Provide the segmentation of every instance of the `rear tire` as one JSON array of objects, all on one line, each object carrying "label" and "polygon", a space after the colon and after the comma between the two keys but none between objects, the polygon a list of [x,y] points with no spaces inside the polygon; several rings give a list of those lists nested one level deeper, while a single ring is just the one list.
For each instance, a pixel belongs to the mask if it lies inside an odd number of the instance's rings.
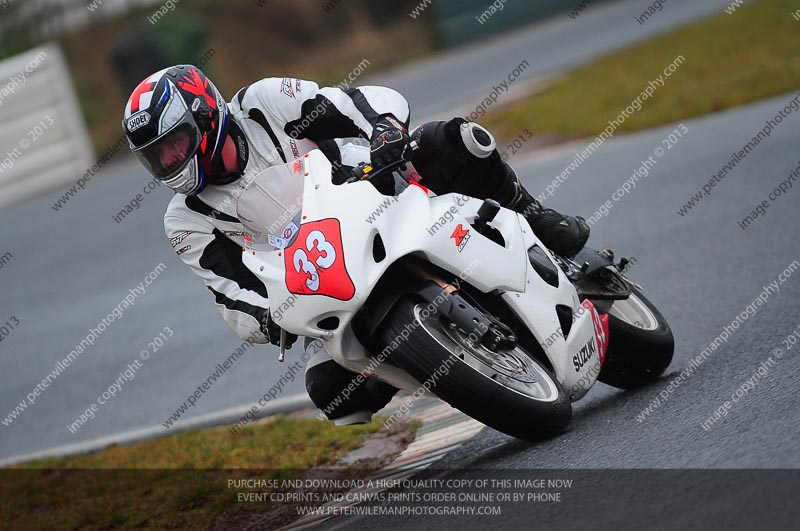
[{"label": "rear tire", "polygon": [[606,359],[598,377],[599,381],[621,389],[630,389],[647,384],[663,374],[671,362],[674,351],[674,337],[666,320],[650,301],[636,288],[632,286],[632,296],[628,299],[614,302],[610,305],[601,300],[596,303],[598,310],[605,311],[609,317],[609,345]]},{"label": "rear tire", "polygon": [[[419,310],[428,306],[408,298],[403,298],[397,302],[377,334],[383,345],[399,344],[390,356],[394,362],[445,401],[471,417],[497,430],[520,439],[539,440],[562,433],[570,422],[572,413],[571,403],[563,387],[541,363],[521,348],[493,353],[478,343],[470,342],[462,332],[453,330],[435,312],[428,316]],[[408,328],[409,322],[415,325],[405,340],[397,341]]]}]

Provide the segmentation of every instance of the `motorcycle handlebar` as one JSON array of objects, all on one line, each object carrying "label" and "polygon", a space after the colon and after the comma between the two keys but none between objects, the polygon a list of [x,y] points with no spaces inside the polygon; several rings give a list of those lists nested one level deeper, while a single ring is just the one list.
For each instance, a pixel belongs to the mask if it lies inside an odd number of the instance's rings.
[{"label": "motorcycle handlebar", "polygon": [[381,168],[375,171],[372,165],[368,163],[362,164],[353,169],[353,176],[346,182],[349,183],[357,182],[361,180],[373,181],[379,177],[398,169],[403,170],[405,165],[411,162],[411,153],[420,148],[416,141],[411,141],[404,154],[400,159]]}]

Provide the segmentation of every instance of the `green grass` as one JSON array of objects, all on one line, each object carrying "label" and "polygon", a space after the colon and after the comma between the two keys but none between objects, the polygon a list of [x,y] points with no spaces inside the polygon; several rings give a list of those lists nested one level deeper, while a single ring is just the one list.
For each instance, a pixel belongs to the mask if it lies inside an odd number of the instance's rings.
[{"label": "green grass", "polygon": [[[516,137],[523,129],[528,128],[539,134],[570,138],[595,136],[625,108],[679,55],[684,55],[685,61],[652,98],[642,103],[642,110],[630,116],[619,131],[633,131],[719,111],[787,92],[800,89],[800,23],[790,15],[799,7],[796,0],[761,0],[741,7],[731,16],[721,10],[720,16],[677,30],[608,56],[566,75],[544,90],[522,101],[505,107],[487,118],[486,124],[502,138]],[[591,36],[586,36],[586,45],[591,47]]]},{"label": "green grass", "polygon": [[[228,488],[227,480],[239,478],[291,480],[301,477],[305,471],[334,463],[338,457],[359,447],[367,436],[381,430],[381,422],[338,429],[332,423],[315,420],[278,417],[271,422],[250,425],[234,436],[225,428],[189,432],[128,446],[115,446],[103,451],[81,456],[35,461],[0,471],[0,521],[10,529],[20,530],[27,529],[208,529],[223,513],[227,518],[244,510],[254,511],[254,506],[237,502],[236,494],[249,489]],[[258,503],[255,511],[268,511],[273,507],[267,503]]]}]

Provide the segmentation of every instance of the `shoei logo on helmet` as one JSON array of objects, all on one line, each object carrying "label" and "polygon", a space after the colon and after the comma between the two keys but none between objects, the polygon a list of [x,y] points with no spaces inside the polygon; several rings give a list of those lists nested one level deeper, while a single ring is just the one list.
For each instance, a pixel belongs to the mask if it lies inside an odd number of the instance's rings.
[{"label": "shoei logo on helmet", "polygon": [[150,122],[151,116],[148,112],[142,111],[130,117],[127,121],[127,128],[129,132],[133,132],[146,125]]}]

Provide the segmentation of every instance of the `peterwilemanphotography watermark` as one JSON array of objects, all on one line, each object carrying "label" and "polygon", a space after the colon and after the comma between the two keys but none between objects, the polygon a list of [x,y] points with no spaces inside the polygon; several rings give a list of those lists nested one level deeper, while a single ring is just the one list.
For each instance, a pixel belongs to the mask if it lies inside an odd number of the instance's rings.
[{"label": "peterwilemanphotography watermark", "polygon": [[685,368],[669,382],[667,386],[643,409],[636,416],[637,422],[641,423],[648,419],[657,409],[664,405],[671,395],[693,375],[697,372],[700,367],[708,360],[711,355],[726,344],[748,320],[754,318],[762,306],[766,305],[772,297],[780,292],[783,286],[800,267],[800,261],[794,260],[778,275],[777,279],[762,287],[761,292],[745,307],[739,312],[729,324],[725,325],[720,333],[697,355],[692,357]]},{"label": "peterwilemanphotography watermark", "polygon": [[170,326],[165,328],[149,341],[146,348],[141,350],[139,354],[121,371],[116,379],[97,397],[96,401],[92,402],[72,423],[67,426],[67,430],[72,434],[77,434],[80,429],[95,418],[104,405],[112,401],[122,391],[122,387],[133,381],[138,371],[143,367],[145,362],[150,359],[152,355],[162,350],[170,339],[175,335]]},{"label": "peterwilemanphotography watermark", "polygon": [[530,62],[526,60],[522,60],[519,64],[514,67],[504,79],[497,83],[492,85],[491,91],[469,115],[463,116],[466,121],[475,121],[480,118],[486,116],[488,110],[499,101],[502,95],[508,93],[511,87],[524,73],[531,66]]},{"label": "peterwilemanphotography watermark", "polygon": [[632,116],[642,110],[644,104],[655,96],[657,90],[664,87],[668,79],[677,72],[680,67],[685,64],[686,58],[682,55],[678,55],[670,64],[665,67],[659,76],[649,81],[646,86],[629,105],[620,111],[616,118],[608,121],[607,125],[599,135],[582,150],[574,155],[573,160],[552,181],[537,198],[540,202],[544,202],[555,194],[556,189],[566,182],[573,173],[601,147],[603,143],[613,138],[617,130]]},{"label": "peterwilemanphotography watermark", "polygon": [[45,51],[41,51],[27,63],[23,70],[9,77],[8,82],[4,85],[0,85],[0,106],[2,106],[5,100],[26,84],[29,78],[37,68],[47,60],[48,56]]},{"label": "peterwilemanphotography watermark", "polygon": [[7,251],[0,254],[0,270],[6,268],[8,264],[12,261],[13,257],[12,253]]},{"label": "peterwilemanphotography watermark", "polygon": [[138,300],[145,295],[149,286],[165,271],[167,266],[160,262],[137,286],[130,288],[123,299],[105,316],[97,322],[94,326],[89,328],[88,334],[75,345],[64,358],[55,363],[52,370],[40,382],[36,384],[26,396],[0,423],[8,427],[30,407],[34,405],[40,396],[74,363],[79,360],[82,354],[94,346],[95,341],[116,323],[122,320],[127,310],[135,305]]}]

